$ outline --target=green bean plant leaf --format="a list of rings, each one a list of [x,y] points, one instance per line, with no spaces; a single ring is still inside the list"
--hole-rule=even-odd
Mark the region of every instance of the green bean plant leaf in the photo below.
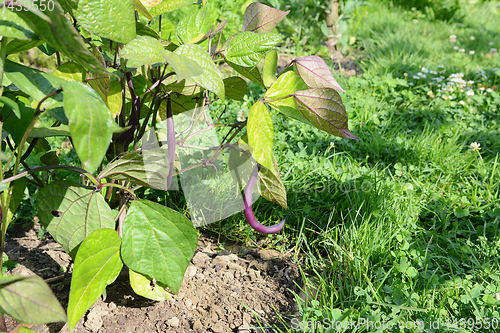
[[[136,34],[135,21],[134,0],[110,0],[106,1],[96,0],[79,0],[78,6],[73,12],[77,20],[82,27],[93,34],[121,43],[125,44],[134,39]]]
[[[170,297],[165,288],[158,283],[153,283],[151,279],[144,275],[136,272],[132,270],[129,270],[129,277],[131,286],[135,293],[139,295],[155,301],[163,301],[170,298]]]
[[[180,55],[167,50],[162,50],[161,54],[168,63],[174,70],[176,74],[177,81],[180,81],[203,74],[203,68],[196,62],[192,60],[185,56]]]
[[[351,133],[348,128],[348,119],[346,111],[338,92],[329,88],[321,88],[319,89],[311,89],[299,91],[294,94],[294,98],[303,116],[317,128],[326,132],[340,137],[352,139],[359,139]]]
[[[262,76],[257,66],[247,67],[238,65],[238,64],[227,61],[228,66],[229,65],[241,75],[250,80],[263,86],[265,86]]]
[[[259,62],[264,54],[277,44],[282,39],[279,35],[272,33],[266,33],[258,34],[250,31],[246,31],[236,35],[231,40],[227,48],[224,53],[226,60],[228,61],[244,67],[249,67],[256,66]]]
[[[257,33],[269,32],[273,30],[279,22],[281,22],[284,18],[290,11],[285,12],[268,6],[257,2],[253,2],[246,8],[243,20],[243,31],[253,31]]]
[[[213,23],[212,15],[212,11],[207,4],[197,11],[189,15],[183,17],[179,22],[176,28],[176,33],[177,37],[182,44],[189,43],[196,43],[202,40],[202,39],[206,34],[209,30]]]
[[[37,276],[27,276],[11,275],[9,276],[0,276],[0,305],[11,317],[20,322],[36,325],[39,324],[44,324],[52,322],[66,322],[67,318],[64,310],[53,293],[51,289],[43,279]]]
[[[69,128],[73,141],[74,147],[85,169],[90,172],[93,173],[101,163],[110,143],[113,132],[117,126],[112,117],[108,109],[98,94],[91,87],[79,82],[67,82],[63,84],[64,107],[65,113],[69,121]]]
[[[238,101],[242,99],[245,95],[247,90],[247,84],[244,79],[241,78],[237,76],[232,76],[234,77],[228,77],[223,80],[225,88],[226,96],[234,100]]]
[[[96,230],[108,228],[113,229],[115,215],[105,201],[101,194],[92,189],[87,188],[67,181],[57,181],[41,189],[38,195],[36,205],[38,216],[42,224],[67,253],[69,253],[76,249],[86,237]]]
[[[196,3],[192,0],[162,0],[161,3],[149,9],[149,12],[151,16],[155,17],[165,13],[174,11],[190,5],[194,3]],[[143,4],[146,2],[142,0]]]
[[[277,175],[277,171],[275,168],[273,158],[273,144],[274,134],[272,118],[267,108],[263,102],[259,101],[252,106],[249,112],[247,123],[247,129],[248,143],[252,150],[251,152],[256,161]]]
[[[21,18],[16,13],[9,10],[2,10],[2,18],[0,21],[0,36],[8,38],[14,38],[19,40],[23,40],[38,39],[38,37]]]
[[[169,288],[173,293],[177,293],[184,277],[184,273],[193,255],[197,245],[197,233],[192,224],[184,215],[164,206],[147,200],[136,200],[131,205],[124,222],[123,231],[123,240],[121,250],[121,256],[124,264],[133,270],[156,280]]]
[[[70,331],[74,328],[79,320],[85,313],[97,300],[103,293],[107,285],[111,284],[118,276],[123,266],[120,256],[120,251],[121,239],[116,231],[112,229],[102,229],[93,231],[83,242],[78,251],[75,259],[68,305],[68,324]]]
[[[152,37],[146,36],[139,36],[128,43],[120,52],[120,56],[127,59],[127,67],[130,69],[137,68],[143,65],[157,65],[166,62],[162,55],[163,46],[158,40]]]

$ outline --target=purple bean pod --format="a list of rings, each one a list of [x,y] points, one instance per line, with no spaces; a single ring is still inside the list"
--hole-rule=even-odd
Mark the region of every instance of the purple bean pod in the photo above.
[[[258,166],[256,166],[251,175],[245,192],[244,201],[244,214],[246,219],[252,228],[258,232],[264,234],[273,234],[277,233],[281,231],[285,225],[286,216],[282,221],[277,224],[270,226],[265,226],[259,223],[256,219],[252,210],[251,203],[252,205],[252,191],[258,176]]]
[[[170,95],[167,100],[167,140],[168,150],[169,172],[167,178],[167,188],[169,188],[171,184],[174,166],[175,152],[175,139],[174,122],[172,113],[171,100]]]

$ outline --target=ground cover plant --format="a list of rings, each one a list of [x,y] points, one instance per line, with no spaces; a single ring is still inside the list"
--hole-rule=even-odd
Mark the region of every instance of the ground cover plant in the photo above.
[[[36,208],[41,224],[74,260],[67,316],[70,331],[126,265],[130,268],[130,284],[136,293],[153,300],[165,300],[167,289],[174,294],[179,290],[185,271],[197,245],[196,226],[214,222],[241,210],[252,229],[265,234],[275,234],[283,229],[286,220],[272,226],[264,226],[256,220],[252,207],[256,193],[287,209],[286,193],[273,152],[273,121],[267,105],[286,116],[331,134],[350,139],[357,139],[348,129],[346,112],[339,93],[343,91],[323,59],[315,56],[298,57],[276,78],[277,53],[271,49],[282,39],[271,31],[288,13],[257,3],[247,5],[240,32],[228,37],[223,33],[227,20],[217,22],[210,4],[205,4],[185,15],[175,25],[161,15],[192,4],[183,0],[163,2],[115,1],[102,6],[96,1],[38,3],[7,1],[2,3],[0,77],[1,126],[3,131],[0,199],[2,222],[0,250],[4,248],[6,232],[29,183],[41,187],[36,196]],[[5,312],[20,322],[36,324],[66,320],[66,313],[41,277],[1,276],[0,303]],[[211,119],[207,106],[226,97],[239,101],[246,95],[247,82],[238,76],[223,78],[215,64],[224,61],[244,77],[261,85],[265,92],[250,108],[248,118],[226,123],[220,120],[226,111],[222,108],[217,119]],[[146,199],[138,198],[134,192],[143,186],[165,191],[178,187],[178,181],[182,186],[190,211],[190,220],[180,212]],[[52,74],[31,68],[10,60],[9,56],[35,47],[48,54],[55,54],[58,66]],[[77,157],[67,165],[50,146],[47,137],[68,137]],[[222,128],[223,138],[220,142],[213,138],[216,128]],[[40,166],[27,164],[41,151]]]

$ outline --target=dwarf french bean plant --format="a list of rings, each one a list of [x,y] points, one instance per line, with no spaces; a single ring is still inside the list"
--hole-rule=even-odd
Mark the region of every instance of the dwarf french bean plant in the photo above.
[[[38,276],[0,276],[0,304],[4,311],[18,321],[34,324],[68,320],[70,330],[116,278],[124,266],[129,268],[131,286],[137,294],[158,301],[179,290],[185,271],[197,245],[196,227],[242,211],[252,227],[263,233],[278,233],[286,222],[264,227],[255,218],[251,206],[257,194],[287,209],[286,193],[273,152],[273,124],[271,112],[303,122],[336,136],[355,139],[348,127],[348,119],[339,92],[344,92],[323,60],[317,56],[298,57],[277,77],[277,52],[273,49],[282,39],[272,30],[288,13],[254,2],[247,7],[241,32],[227,37],[224,32],[227,21],[217,21],[208,3],[193,4],[191,0],[6,0],[0,3],[0,126],[2,134],[0,181],[1,251],[4,247],[6,230],[29,182],[40,187],[36,199],[36,209],[41,224],[73,259],[74,263],[67,314],[55,298],[47,284]],[[229,124],[222,117],[211,118],[207,107],[217,100],[241,100],[246,93],[248,80],[262,85],[267,91],[249,110],[248,117]],[[141,186],[160,190],[183,189],[191,213],[189,219],[182,213],[158,203],[138,198],[136,192]],[[57,59],[57,67],[51,74],[8,59],[13,55],[36,47]],[[67,137],[79,160],[77,165],[64,161],[46,139]],[[168,19],[168,13],[187,6],[193,9],[175,24]],[[224,77],[220,72],[222,62],[230,66],[235,75]],[[45,150],[38,165],[28,165],[28,158]],[[219,141],[214,133],[223,133]]]

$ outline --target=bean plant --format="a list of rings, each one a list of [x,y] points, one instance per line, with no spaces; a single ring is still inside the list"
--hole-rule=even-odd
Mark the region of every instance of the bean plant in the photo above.
[[[0,304],[4,312],[20,322],[31,324],[66,321],[71,329],[126,266],[129,270],[130,284],[137,294],[159,302],[178,290],[197,245],[196,226],[218,220],[240,211],[259,233],[277,233],[283,228],[285,221],[266,227],[256,220],[251,206],[259,195],[287,209],[286,193],[273,152],[273,122],[270,109],[278,115],[295,119],[337,136],[357,139],[348,129],[348,119],[339,92],[343,92],[326,63],[318,55],[296,58],[277,76],[277,52],[273,49],[282,39],[272,30],[288,13],[255,2],[246,8],[241,32],[231,36],[223,34],[227,21],[217,22],[209,3],[193,4],[191,0],[6,0],[0,4],[0,125],[2,136],[0,179],[1,253],[4,248],[6,231],[29,183],[39,186],[36,207],[40,223],[74,260],[67,314],[44,280],[37,276],[0,276]],[[226,99],[241,100],[246,94],[248,80],[260,85],[267,91],[250,109],[247,118],[223,117],[225,109],[213,121],[207,106]],[[192,209],[189,220],[186,213],[138,197],[136,191],[142,186],[164,191],[182,188]],[[8,56],[34,48],[56,57],[58,67],[51,73],[10,60]],[[57,151],[48,144],[48,138],[67,137],[79,160],[77,165],[60,158]],[[167,19],[168,13],[187,6],[193,9],[175,24]],[[230,202],[206,207],[206,203],[217,199],[220,194],[232,194]],[[224,63],[232,68],[234,75],[223,78],[220,67]],[[44,151],[37,166],[30,157]],[[212,190],[197,197],[210,182]],[[219,133],[223,140],[215,141],[212,133]]]

